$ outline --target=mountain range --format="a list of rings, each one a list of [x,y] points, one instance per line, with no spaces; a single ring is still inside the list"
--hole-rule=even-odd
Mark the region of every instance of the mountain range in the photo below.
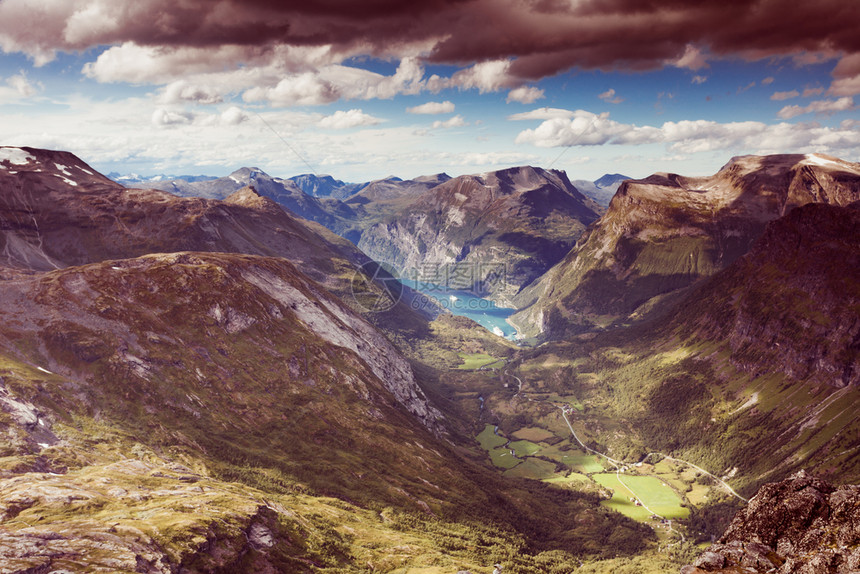
[[[804,470],[827,476],[830,482],[860,482],[855,416],[860,378],[860,165],[817,154],[735,157],[714,176],[694,178],[662,173],[637,181],[616,174],[591,183],[597,190],[618,187],[606,210],[561,172],[525,166],[452,178],[443,173],[407,181],[391,178],[355,187],[326,177],[273,178],[252,167],[222,179],[144,183],[169,190],[125,188],[67,152],[0,146],[0,553],[9,572],[290,572],[361,571],[492,572],[612,572],[719,571],[743,568],[822,572],[850,571],[858,545],[848,510],[852,490],[809,479]],[[468,320],[428,307],[420,295],[396,282],[386,270],[441,269],[463,289],[516,306],[520,345],[499,338]],[[812,558],[815,528],[840,548]],[[696,541],[722,539],[700,559]]]
[[[485,174],[452,178],[444,173],[407,180],[392,177],[363,184],[346,184],[327,176],[303,175],[288,179],[273,178],[257,168],[242,168],[226,177],[194,182],[179,180],[142,183],[185,197],[225,198],[242,186],[253,185],[258,192],[300,216],[323,225],[353,242],[371,258],[388,264],[399,273],[427,282],[442,283],[445,278],[458,277],[453,287],[491,295],[497,300],[507,301],[563,257],[570,249],[581,232],[604,211],[598,204],[578,191],[563,173],[528,167],[522,167]],[[599,183],[600,189],[615,188],[624,176],[604,176]],[[432,277],[416,277],[419,269],[433,269]]]
[[[600,223],[589,229],[576,246],[555,268],[524,290],[514,302],[521,311],[512,319],[527,334],[576,331],[614,322],[635,320],[661,307],[697,281],[725,268],[745,253],[762,234],[767,223],[789,213],[793,208],[812,202],[845,205],[860,198],[860,169],[857,165],[818,155],[759,156],[736,157],[712,177],[691,178],[672,174],[656,174],[646,179],[623,181]]]

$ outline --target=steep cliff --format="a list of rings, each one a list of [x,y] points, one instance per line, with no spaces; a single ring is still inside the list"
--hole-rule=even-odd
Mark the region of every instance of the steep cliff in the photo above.
[[[551,337],[641,318],[656,306],[704,277],[709,277],[742,256],[762,233],[767,222],[789,213],[792,209],[808,203],[847,204],[860,199],[860,165],[818,155],[738,156],[711,177],[692,178],[671,174],[656,174],[648,178],[623,182],[604,216],[585,233],[574,249],[550,271],[515,299],[516,306],[524,310],[512,317],[523,332]]]
[[[521,167],[484,174],[457,177],[432,188],[403,210],[365,230],[357,246],[376,260],[388,262],[406,274],[419,273],[425,280],[437,283],[448,281],[454,288],[469,289],[507,302],[525,285],[534,280],[565,255],[588,224],[596,220],[602,210],[598,205],[578,192],[563,173],[528,167]]]

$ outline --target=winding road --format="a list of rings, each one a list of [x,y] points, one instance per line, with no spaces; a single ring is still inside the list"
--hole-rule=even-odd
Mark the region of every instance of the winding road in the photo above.
[[[613,458],[606,454],[595,450],[587,446],[577,435],[567,415],[566,405],[558,405],[554,403],[549,403],[559,408],[572,436],[585,451],[601,457],[611,464],[616,470],[616,478],[649,513],[662,519],[666,519],[648,507],[629,485],[622,480],[621,468],[630,464]],[[660,456],[668,460],[687,465],[708,476],[721,485],[729,493],[746,504],[749,500],[741,496],[723,480],[695,464],[685,460],[676,458],[659,452],[650,452],[647,456],[654,455]],[[513,399],[522,394],[523,381],[517,376],[506,370],[504,374],[515,379],[518,384],[518,389]],[[683,533],[673,528],[670,519],[669,524],[670,530],[678,533],[684,542],[685,538]],[[528,396],[528,401],[539,402],[545,402],[533,399]]]

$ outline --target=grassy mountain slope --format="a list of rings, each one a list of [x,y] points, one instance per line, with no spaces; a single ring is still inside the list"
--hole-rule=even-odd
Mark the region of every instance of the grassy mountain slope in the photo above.
[[[230,254],[179,253],[97,263],[3,282],[0,339],[3,386],[0,414],[5,440],[2,462],[9,480],[4,531],[14,539],[59,531],[78,552],[84,552],[88,539],[104,535],[95,524],[107,518],[118,522],[113,541],[121,548],[142,544],[155,560],[205,564],[223,541],[225,561],[245,549],[240,533],[261,523],[276,536],[293,536],[278,529],[296,519],[292,510],[270,514],[262,497],[302,494],[335,496],[348,502],[342,514],[368,520],[362,508],[394,508],[405,515],[399,528],[424,541],[407,555],[429,553],[430,528],[501,538],[494,552],[552,546],[580,554],[602,553],[601,541],[611,534],[628,552],[640,548],[648,533],[596,507],[594,498],[521,483],[509,483],[452,444],[437,437],[444,423],[418,386],[406,361],[367,323],[282,259]],[[193,469],[215,501],[198,513],[203,500],[174,480],[156,480],[174,463]],[[307,559],[346,564],[355,562],[336,544]],[[311,530],[349,529],[328,511],[302,531]],[[128,484],[143,481],[144,487],[107,502],[103,478],[129,493]],[[112,467],[124,457],[146,461],[141,452],[156,452],[155,466]],[[51,518],[34,532],[23,509]],[[305,556],[307,546],[277,546],[290,557]],[[139,531],[122,529],[132,516],[147,516]],[[70,475],[51,479],[57,491],[44,485],[44,472]],[[51,495],[61,490],[75,493],[68,503]],[[387,521],[369,520],[384,531]],[[478,522],[494,526],[483,534]],[[321,501],[310,505],[322,508],[333,503]],[[456,556],[457,544],[443,554]],[[168,553],[164,560],[153,547]]]
[[[584,439],[619,459],[637,461],[655,450],[691,461],[730,481],[738,491],[751,495],[763,482],[780,479],[803,467],[846,481],[858,481],[860,428],[854,415],[860,396],[858,389],[860,265],[860,204],[844,207],[814,204],[798,208],[770,224],[748,254],[691,291],[669,316],[637,327],[547,344],[524,355],[518,371],[531,389],[576,396],[584,408],[573,417]]]

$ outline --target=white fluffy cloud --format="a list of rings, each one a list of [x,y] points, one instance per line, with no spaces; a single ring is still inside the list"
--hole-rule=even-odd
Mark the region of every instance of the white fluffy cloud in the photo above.
[[[394,75],[388,76],[357,67],[341,64],[351,53],[334,53],[331,46],[303,47],[277,46],[269,50],[257,50],[245,46],[225,45],[210,47],[172,47],[140,46],[130,41],[103,51],[94,62],[86,63],[83,74],[102,83],[127,83],[139,85],[163,85],[159,101],[166,104],[189,102],[205,104],[218,103],[240,93],[246,102],[266,102],[274,106],[323,105],[339,100],[390,99],[401,94],[417,94],[425,89],[424,68],[416,57],[403,57]],[[236,62],[243,62],[242,66],[236,67]]]
[[[809,113],[828,114],[854,109],[854,103],[853,98],[845,96],[836,100],[820,100],[811,102],[809,105],[805,106],[792,105],[783,107],[777,114],[781,119],[789,119]]]
[[[540,99],[545,98],[545,90],[531,86],[521,86],[510,91],[506,99],[506,103],[517,102],[524,104],[531,104]]]
[[[170,126],[188,124],[192,123],[194,117],[191,113],[185,112],[176,112],[167,110],[163,108],[157,108],[152,114],[152,121],[153,125],[161,127],[166,127]]]
[[[602,145],[608,143],[652,143],[657,136],[653,128],[640,128],[610,120],[608,112],[597,114],[582,110],[576,110],[567,118],[558,116],[545,120],[538,128],[521,132],[516,139],[516,143],[531,143],[540,147],[547,147],[593,145]]]
[[[406,111],[413,114],[442,114],[453,113],[455,109],[455,104],[447,100],[443,102],[429,102],[416,106],[407,108]]]
[[[633,145],[664,143],[674,153],[695,153],[727,149],[750,150],[765,153],[790,152],[811,148],[829,150],[850,149],[860,144],[860,134],[853,122],[847,121],[836,127],[826,127],[815,124],[793,124],[783,123],[772,125],[759,122],[740,122],[722,123],[704,120],[667,122],[659,126],[639,126],[617,122],[611,119],[608,113],[599,114],[577,109],[565,118],[557,111],[555,116],[544,121],[536,128],[522,131],[516,138],[516,143],[528,143],[541,147],[597,146],[606,144]]]
[[[575,112],[566,109],[543,107],[527,112],[509,115],[506,119],[514,121],[541,120],[546,120],[558,118],[569,118],[574,116]]]
[[[274,87],[254,87],[244,92],[243,99],[248,102],[258,102],[265,101],[276,106],[310,106],[327,104],[338,100],[340,96],[335,86],[313,73],[309,72],[302,74],[288,77],[281,80]]]
[[[235,106],[231,106],[220,114],[221,125],[236,126],[249,120],[250,116],[243,110]]]
[[[319,122],[318,126],[329,129],[347,129],[362,126],[369,126],[379,124],[383,120],[365,113],[359,109],[351,109],[347,111],[337,111],[333,114],[322,118]]]
[[[449,119],[444,121],[438,121],[433,122],[432,127],[435,129],[448,129],[456,127],[463,127],[467,124],[464,119],[461,115],[456,115]]]
[[[510,74],[512,61],[508,59],[479,62],[470,67],[458,71],[449,78],[442,78],[436,75],[431,76],[427,81],[426,88],[434,93],[445,89],[456,88],[463,90],[476,89],[481,93],[495,92],[500,90],[513,88],[522,82]]]

